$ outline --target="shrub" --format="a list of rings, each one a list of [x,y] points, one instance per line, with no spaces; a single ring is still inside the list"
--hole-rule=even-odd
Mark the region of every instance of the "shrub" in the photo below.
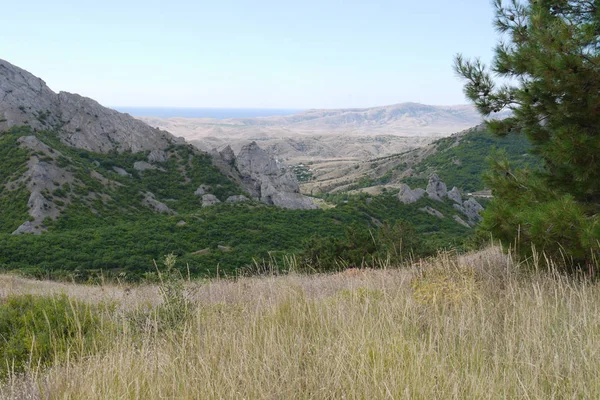
[[[7,298],[0,306],[0,379],[4,379],[10,374],[18,373],[31,368],[49,366],[70,356],[80,356],[94,352],[102,339],[106,337],[112,326],[103,320],[102,306],[94,306],[71,300],[65,295],[54,297],[36,297],[29,295],[22,295]]]

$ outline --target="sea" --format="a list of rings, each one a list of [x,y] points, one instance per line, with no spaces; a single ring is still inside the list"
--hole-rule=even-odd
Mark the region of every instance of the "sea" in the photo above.
[[[268,117],[273,116],[283,116],[295,114],[304,111],[300,109],[275,109],[253,108],[175,108],[153,107],[112,107],[117,111],[129,114],[133,116],[146,116],[162,118],[182,117],[187,118],[209,118],[218,119],[241,118]]]

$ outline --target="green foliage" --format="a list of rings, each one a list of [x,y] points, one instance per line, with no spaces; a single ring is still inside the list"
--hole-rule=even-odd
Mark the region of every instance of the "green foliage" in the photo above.
[[[343,237],[338,238],[314,236],[305,243],[305,250],[299,255],[299,268],[303,270],[323,272],[341,270],[349,267],[376,266],[382,263],[386,266],[388,261],[394,265],[399,265],[408,258],[429,255],[433,252],[427,247],[411,225],[403,221],[398,221],[393,223],[385,223],[379,227],[371,229],[365,229],[361,227],[353,226],[348,227]]]
[[[499,138],[488,130],[475,129],[461,136],[456,136],[440,139],[434,142],[437,151],[413,166],[414,176],[402,180],[413,188],[426,186],[428,178],[432,173],[436,173],[450,188],[455,186],[466,192],[472,192],[482,190],[486,187],[483,177],[487,159],[494,151],[501,150],[506,151],[511,162],[517,166],[529,165],[533,167],[539,165],[539,160],[529,153],[531,147],[526,138],[521,135],[512,134],[504,138]]]
[[[275,258],[282,259],[286,255],[301,252],[305,241],[316,235],[323,237],[343,238],[348,225],[365,232],[387,221],[390,225],[401,219],[412,225],[419,239],[435,247],[452,247],[460,244],[470,231],[452,221],[451,216],[456,212],[451,205],[426,199],[411,205],[403,205],[392,195],[371,198],[352,197],[329,210],[287,210],[258,203],[220,204],[199,210],[195,213],[174,216],[160,215],[138,216],[110,222],[97,222],[96,226],[85,225],[77,229],[56,229],[40,236],[24,235],[0,235],[0,265],[9,270],[18,270],[38,278],[74,279],[81,281],[95,280],[98,275],[128,280],[139,280],[156,271],[152,260],[159,260],[163,255],[172,253],[178,256],[179,268],[188,268],[192,276],[215,276],[218,267],[221,274],[232,274],[256,260]],[[429,204],[445,214],[447,218],[439,219],[417,209]],[[186,225],[177,225],[182,219]],[[224,250],[223,246],[230,247],[231,251]]]
[[[31,134],[30,128],[18,127],[0,133],[0,230],[7,232],[12,232],[20,225],[29,218],[28,214],[27,201],[30,194],[23,183],[15,184],[14,187],[7,185],[13,182],[23,174],[27,168],[27,162],[31,152],[18,146],[18,138],[24,136]]]
[[[494,163],[489,182],[495,197],[487,211],[484,227],[507,242],[513,242],[526,254],[531,254],[530,244],[555,254],[559,248],[574,266],[591,263],[600,250],[600,231],[598,227],[598,213],[600,209],[600,111],[600,37],[598,33],[600,14],[596,3],[587,1],[544,0],[513,1],[506,6],[502,0],[496,0],[495,26],[507,40],[496,47],[492,72],[515,83],[498,87],[485,67],[479,60],[465,61],[461,55],[456,57],[455,69],[466,81],[465,92],[485,117],[508,107],[514,115],[504,120],[491,120],[487,126],[501,137],[513,132],[521,133],[531,142],[532,150],[543,161],[543,168],[537,172],[516,171],[505,159],[499,158]]]
[[[234,274],[257,260],[277,260],[304,251],[303,243],[315,235],[345,241],[347,227],[352,226],[357,235],[367,235],[381,225],[399,226],[402,219],[406,230],[414,228],[415,236],[429,245],[446,247],[461,241],[470,232],[450,219],[454,211],[450,205],[434,204],[449,217],[442,220],[417,210],[431,203],[427,199],[413,205],[403,205],[390,194],[375,197],[342,195],[329,199],[337,203],[336,208],[325,210],[288,210],[253,202],[234,204],[224,203],[204,208],[194,192],[201,185],[210,186],[210,191],[222,200],[229,196],[241,193],[240,187],[213,167],[210,157],[189,146],[173,146],[167,150],[168,160],[153,170],[136,171],[134,162],[147,160],[148,153],[111,152],[104,155],[64,145],[55,132],[35,132],[36,136],[55,151],[47,162],[60,165],[75,177],[73,181],[42,192],[46,199],[61,207],[61,215],[56,219],[47,218],[42,224],[50,230],[42,235],[9,235],[13,230],[28,218],[26,207],[28,192],[24,185],[17,190],[1,193],[0,200],[6,203],[0,211],[0,270],[18,270],[33,277],[96,282],[100,276],[122,280],[158,279],[153,261],[172,253],[179,261],[176,270],[183,268],[192,276],[214,276],[219,268],[220,274]],[[16,141],[20,135],[35,134],[28,128],[22,128],[0,136],[0,152],[6,153],[7,171],[27,162],[30,153],[19,153]],[[159,214],[143,204],[144,196],[148,191],[177,214]],[[345,252],[351,260],[358,260],[360,250]],[[381,248],[382,244],[375,250],[367,252],[373,257]],[[13,179],[6,171],[3,179]],[[356,243],[368,243],[356,237]]]
[[[27,295],[9,297],[0,304],[0,380],[6,378],[10,374],[22,372],[29,367],[49,366],[56,362],[64,360],[68,357],[75,357],[85,355],[96,350],[104,337],[108,337],[109,330],[115,328],[111,325],[104,322],[101,306],[94,306],[68,299],[65,295],[57,297],[40,297]]]
[[[594,252],[600,250],[600,220],[597,215],[586,215],[585,208],[569,194],[557,195],[540,176],[527,170],[514,170],[506,159],[499,155],[491,159],[491,171],[487,174],[487,178],[493,188],[496,198],[491,201],[483,214],[484,220],[480,229],[493,233],[495,238],[513,246],[523,255],[532,256],[534,251],[543,252],[552,259],[564,259],[566,268],[583,263],[595,257]]]

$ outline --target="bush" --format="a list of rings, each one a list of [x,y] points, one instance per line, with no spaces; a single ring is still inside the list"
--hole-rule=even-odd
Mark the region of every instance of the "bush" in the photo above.
[[[95,351],[98,347],[100,341],[107,338],[107,333],[111,330],[112,326],[103,320],[102,306],[94,306],[71,300],[65,295],[57,297],[36,297],[29,295],[21,295],[7,298],[0,306],[0,379],[4,379],[10,374],[18,373],[30,368],[49,366],[70,356],[81,356]]]

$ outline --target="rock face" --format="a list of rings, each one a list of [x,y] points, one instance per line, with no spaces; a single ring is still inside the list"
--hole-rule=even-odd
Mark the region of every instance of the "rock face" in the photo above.
[[[459,191],[457,187],[455,185],[452,190],[448,192],[448,198],[455,202],[455,203],[462,204],[462,196]]]
[[[35,130],[56,130],[65,144],[86,150],[105,153],[112,150],[137,152],[148,150],[161,150],[175,142],[175,138],[167,132],[153,128],[130,116],[102,106],[94,100],[75,94],[63,92],[56,94],[39,78],[26,71],[0,59],[0,131],[19,125],[28,125]]]
[[[457,207],[455,204],[455,208],[459,209],[462,213],[466,215],[470,224],[474,225],[482,219],[479,213],[484,209],[475,199],[471,198],[466,200],[461,207]]]
[[[441,181],[437,174],[433,174],[430,178],[426,191],[429,197],[433,199],[438,201],[442,201],[442,198],[447,196],[447,188],[445,183]]]
[[[281,167],[276,160],[254,142],[242,147],[237,156],[233,155],[233,152],[229,146],[220,152],[213,152],[214,164],[224,173],[240,183],[253,199],[275,206],[292,209],[314,209],[318,208],[313,200],[301,194],[299,186],[294,173]]]
[[[398,194],[398,198],[401,202],[405,204],[409,204],[413,203],[417,201],[424,196],[425,192],[426,193],[424,189],[419,189],[411,190],[410,186],[406,184],[401,184],[399,193]]]
[[[13,234],[30,233],[40,233],[46,229],[43,226],[43,221],[48,217],[55,219],[60,213],[60,208],[53,202],[46,198],[47,194],[62,187],[65,183],[72,183],[74,179],[73,174],[51,162],[43,161],[36,154],[29,159],[27,172],[14,184],[24,183],[29,191],[30,195],[27,204],[32,221],[26,221],[13,232]],[[51,159],[61,156],[61,152],[53,151],[46,145],[33,136],[19,137],[20,146],[26,148],[36,151],[38,154]]]
[[[168,155],[165,151],[161,150],[153,150],[149,153],[148,157],[148,161],[151,163],[163,163],[168,161]]]
[[[461,225],[468,227],[472,227],[482,220],[480,213],[484,208],[473,198],[470,198],[464,202],[461,194],[457,187],[453,187],[448,193],[446,184],[435,174],[430,177],[426,191],[422,189],[411,189],[407,184],[401,184],[399,192],[397,196],[400,201],[405,204],[410,204],[420,200],[426,192],[429,198],[442,202],[447,198],[454,202],[453,207],[467,218],[467,221],[457,215],[453,215],[453,220]],[[439,211],[429,206],[418,209],[419,210],[440,218],[444,218],[444,215]]]

